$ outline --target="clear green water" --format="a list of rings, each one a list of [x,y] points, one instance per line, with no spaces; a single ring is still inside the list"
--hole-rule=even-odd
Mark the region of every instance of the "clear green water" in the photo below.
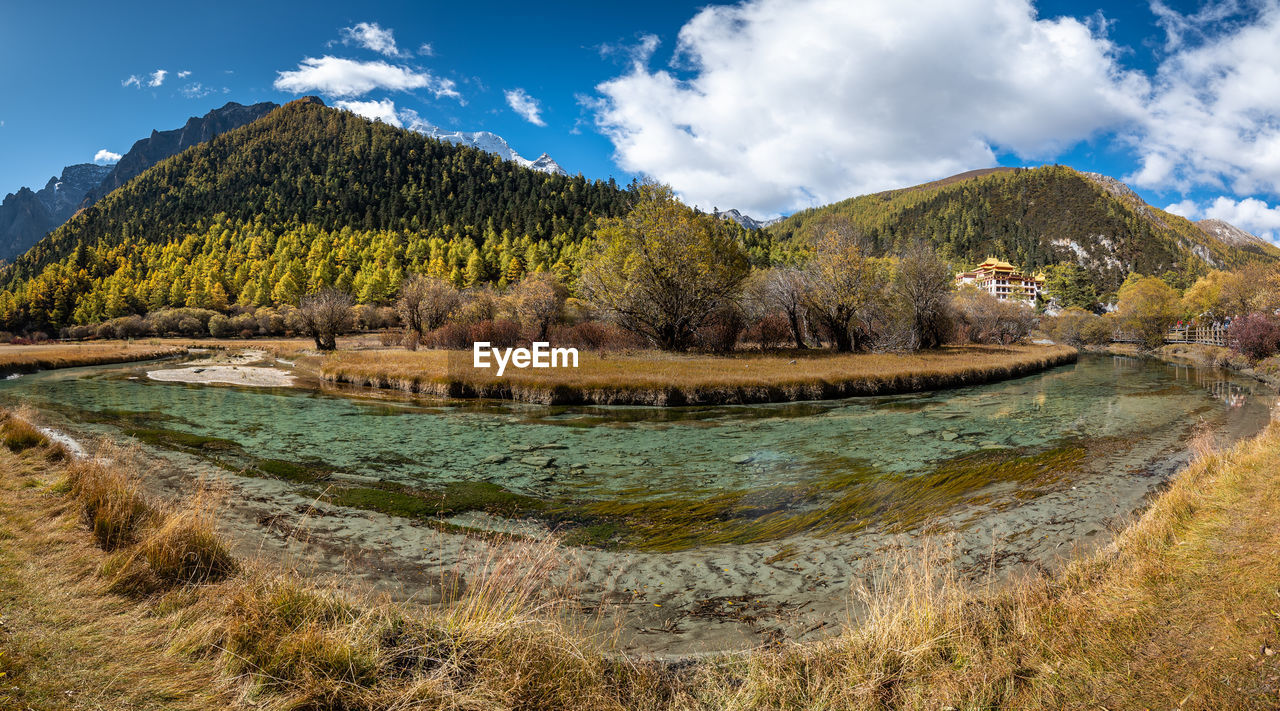
[[[116,433],[127,430],[216,438],[230,442],[184,441],[203,453],[239,468],[256,459],[304,463],[318,470],[370,477],[364,485],[402,484],[416,488],[440,487],[446,482],[484,482],[543,501],[684,501],[803,485],[854,470],[901,479],[936,473],[943,464],[983,450],[1004,449],[1002,456],[1029,455],[1066,444],[1140,441],[1147,433],[1185,430],[1201,420],[1246,434],[1263,427],[1276,396],[1262,385],[1224,372],[1134,359],[1085,356],[1078,363],[1004,383],[910,395],[797,404],[688,408],[604,407],[555,408],[520,404],[381,400],[306,389],[257,389],[153,382],[145,371],[179,364],[140,364],[45,372],[0,382],[0,400],[26,402],[61,418],[71,431]]]

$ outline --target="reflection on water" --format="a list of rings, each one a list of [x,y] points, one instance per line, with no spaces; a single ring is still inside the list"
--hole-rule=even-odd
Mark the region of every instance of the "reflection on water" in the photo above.
[[[483,481],[539,497],[660,499],[680,495],[766,489],[804,482],[850,463],[878,472],[910,476],[934,471],[940,463],[984,450],[1038,451],[1066,440],[1132,439],[1205,420],[1256,430],[1267,421],[1274,394],[1256,382],[1221,371],[1138,359],[1085,356],[1078,363],[1003,383],[926,393],[813,403],[685,408],[613,407],[550,407],[507,403],[375,400],[307,390],[234,388],[162,383],[145,378],[146,365],[116,366],[44,372],[0,384],[0,398],[20,399],[56,412],[78,429],[96,431],[175,432],[189,437],[228,440],[258,458],[306,463],[333,470],[412,485],[435,485],[449,481]]]

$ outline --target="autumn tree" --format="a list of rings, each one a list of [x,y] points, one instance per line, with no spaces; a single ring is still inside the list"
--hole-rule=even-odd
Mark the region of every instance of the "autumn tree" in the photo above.
[[[1098,308],[1099,298],[1092,276],[1084,267],[1073,262],[1049,266],[1046,271],[1045,293],[1063,308],[1076,307],[1092,311]]]
[[[813,238],[813,251],[805,271],[806,278],[805,305],[811,319],[829,335],[837,351],[846,352],[863,349],[870,345],[877,320],[881,318],[887,301],[890,271],[887,261],[869,256],[863,248],[860,234],[854,229],[832,227]]]
[[[303,326],[307,333],[313,337],[318,351],[336,351],[336,336],[350,328],[353,300],[350,294],[334,288],[326,288],[307,295],[300,300],[298,312]]]
[[[698,213],[680,203],[668,187],[644,183],[636,188],[636,204],[624,217],[601,220],[581,273],[579,289],[585,299],[617,321],[624,328],[640,335],[666,350],[684,350],[694,342],[697,332],[718,308],[733,300],[749,271],[748,257],[729,222],[712,216]]]
[[[1163,344],[1164,336],[1177,318],[1179,307],[1179,297],[1176,291],[1165,282],[1157,277],[1134,276],[1126,280],[1118,294],[1117,315],[1121,329],[1133,335],[1147,348],[1156,348]]]
[[[527,276],[513,287],[509,296],[518,319],[522,323],[536,330],[536,340],[545,340],[549,327],[562,317],[568,293],[566,288],[555,275],[547,272],[538,272]]]

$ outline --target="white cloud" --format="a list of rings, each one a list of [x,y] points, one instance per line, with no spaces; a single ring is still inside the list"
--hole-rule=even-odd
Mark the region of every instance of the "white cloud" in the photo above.
[[[188,77],[191,75],[191,71],[184,71],[186,70],[177,72],[177,76],[180,80]]]
[[[1128,178],[1141,187],[1186,191],[1198,185],[1245,195],[1264,193],[1280,196],[1280,20],[1280,2],[1269,0],[1251,4],[1243,15],[1235,16],[1238,5],[1207,6],[1200,14],[1185,17],[1161,5],[1155,6],[1169,37],[1168,46],[1178,49],[1163,60],[1154,80],[1154,91],[1141,130],[1131,139],[1142,166]],[[1206,26],[1200,15],[1210,11],[1218,33],[1205,37]]]
[[[403,91],[426,89],[438,97],[460,97],[452,80],[437,77],[427,72],[390,64],[382,61],[364,62],[343,58],[325,56],[321,58],[305,58],[296,70],[280,71],[273,85],[276,89],[296,93],[314,91],[333,97],[347,98],[361,96],[376,89]]]
[[[337,107],[376,121],[380,121],[394,127],[402,127],[402,122],[393,101],[386,99],[381,100],[357,101],[338,101],[334,103]]]
[[[343,44],[354,44],[390,57],[398,57],[402,56],[396,44],[392,30],[383,28],[376,23],[361,22],[351,27],[343,28],[341,31]]]
[[[518,88],[504,92],[507,103],[512,110],[527,121],[538,126],[546,126],[545,122],[540,115],[541,108],[538,100],[532,97],[523,89]]]
[[[1069,18],[1039,19],[1029,0],[886,0],[852,3],[842,0],[749,0],[738,5],[704,8],[680,30],[672,70],[649,68],[658,41],[646,36],[633,52],[630,72],[597,86],[601,98],[594,104],[597,126],[612,140],[620,166],[670,183],[687,200],[709,209],[735,207],[764,216],[882,189],[916,183],[995,164],[998,150],[1029,159],[1046,158],[1101,131],[1139,119],[1149,86],[1144,76],[1119,69],[1103,23]]]
[[[1200,209],[1193,199],[1185,199],[1184,200],[1171,204],[1164,208],[1164,211],[1170,213],[1184,217],[1190,220],[1195,220],[1199,219]]]
[[[183,95],[187,98],[195,99],[204,97],[215,92],[216,89],[208,87],[199,82],[193,82],[183,86],[180,90]]]
[[[418,54],[422,56],[428,56],[426,57],[434,56],[434,49],[430,43],[423,43],[418,50]]]
[[[162,85],[168,73],[167,70],[159,69],[149,75],[150,79],[147,83],[147,87],[158,87]]]
[[[106,149],[100,149],[95,155],[93,159],[94,163],[113,164],[117,162],[122,158],[121,154],[110,151]]]
[[[132,75],[121,82],[123,87],[127,87],[131,86],[141,88],[141,82],[140,78],[136,75]]]

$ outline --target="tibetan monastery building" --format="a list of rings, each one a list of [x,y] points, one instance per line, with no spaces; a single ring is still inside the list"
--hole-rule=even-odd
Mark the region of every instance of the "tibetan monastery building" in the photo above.
[[[1034,303],[1035,299],[1043,293],[1045,278],[1043,274],[1033,276],[1020,273],[1013,265],[993,258],[989,258],[972,270],[957,274],[955,278],[957,286],[971,286],[991,294],[1001,300],[1011,299]]]

